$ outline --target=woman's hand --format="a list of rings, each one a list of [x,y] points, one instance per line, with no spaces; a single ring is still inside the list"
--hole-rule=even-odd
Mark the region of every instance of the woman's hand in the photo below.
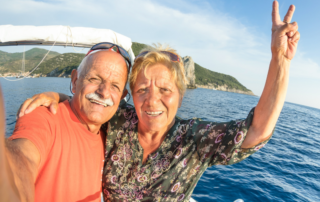
[[[285,16],[283,21],[281,21],[279,13],[279,5],[277,1],[273,1],[272,22],[272,38],[271,47],[273,59],[275,57],[279,59],[283,59],[284,58],[288,60],[292,60],[296,52],[299,39],[300,39],[300,34],[298,31],[298,25],[296,22],[290,23],[294,12],[295,10],[295,6],[293,5],[290,6],[286,15]]]
[[[30,113],[31,112],[35,109],[40,106],[43,106],[48,107],[53,114],[56,114],[58,107],[59,99],[61,102],[60,98],[59,93],[53,92],[45,92],[43,93],[34,95],[32,98],[28,98],[20,107],[17,113],[17,118],[19,118],[26,114]]]

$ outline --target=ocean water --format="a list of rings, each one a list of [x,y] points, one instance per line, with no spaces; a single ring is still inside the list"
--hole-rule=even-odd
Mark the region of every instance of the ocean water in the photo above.
[[[273,137],[265,147],[245,160],[237,164],[228,166],[215,166],[208,169],[204,174],[198,183],[194,191],[193,198],[200,202],[219,201],[223,201],[232,202],[237,199],[241,199],[246,202],[257,201],[296,201],[300,202],[309,201],[320,201],[320,110],[300,105],[289,103],[285,103],[279,119],[275,128]],[[205,89],[195,89],[193,90],[187,90],[183,100],[182,106],[179,110],[177,115],[183,118],[198,117],[206,120],[219,121],[227,121],[235,119],[245,118],[252,107],[258,103],[258,97]],[[27,98],[37,93],[45,91],[54,91],[69,94],[70,79],[64,78],[45,78],[25,79],[15,82],[9,82],[0,77],[0,81],[5,99],[7,128],[6,126],[6,136],[9,137],[12,133],[14,128],[16,112],[22,102]]]

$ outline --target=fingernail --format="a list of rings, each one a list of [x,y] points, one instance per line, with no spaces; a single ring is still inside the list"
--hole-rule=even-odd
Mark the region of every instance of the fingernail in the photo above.
[[[25,112],[25,114],[29,113],[29,109],[26,109]]]
[[[21,111],[19,114],[19,117],[23,116],[22,115]]]

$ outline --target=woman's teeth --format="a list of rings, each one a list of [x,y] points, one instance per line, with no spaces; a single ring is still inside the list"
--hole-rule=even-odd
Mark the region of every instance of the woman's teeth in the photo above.
[[[154,112],[150,112],[146,111],[147,114],[151,116],[157,116],[163,113],[163,111]]]

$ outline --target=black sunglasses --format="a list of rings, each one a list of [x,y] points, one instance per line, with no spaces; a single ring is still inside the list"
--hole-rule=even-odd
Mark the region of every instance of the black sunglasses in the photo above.
[[[107,42],[103,42],[98,44],[97,44],[93,46],[92,47],[88,52],[86,55],[86,56],[90,54],[91,52],[95,50],[110,49],[115,47],[118,49],[113,51],[115,51],[122,55],[128,63],[129,66],[128,67],[129,72],[132,65],[131,63],[131,59],[127,51],[121,47],[115,44]]]
[[[171,61],[176,62],[180,62],[180,57],[177,55],[171,52],[167,51],[159,51],[159,52],[164,54],[168,56],[169,57]],[[142,57],[149,53],[149,52],[153,52],[151,51],[145,51],[141,53],[134,59],[136,60],[137,58]]]

